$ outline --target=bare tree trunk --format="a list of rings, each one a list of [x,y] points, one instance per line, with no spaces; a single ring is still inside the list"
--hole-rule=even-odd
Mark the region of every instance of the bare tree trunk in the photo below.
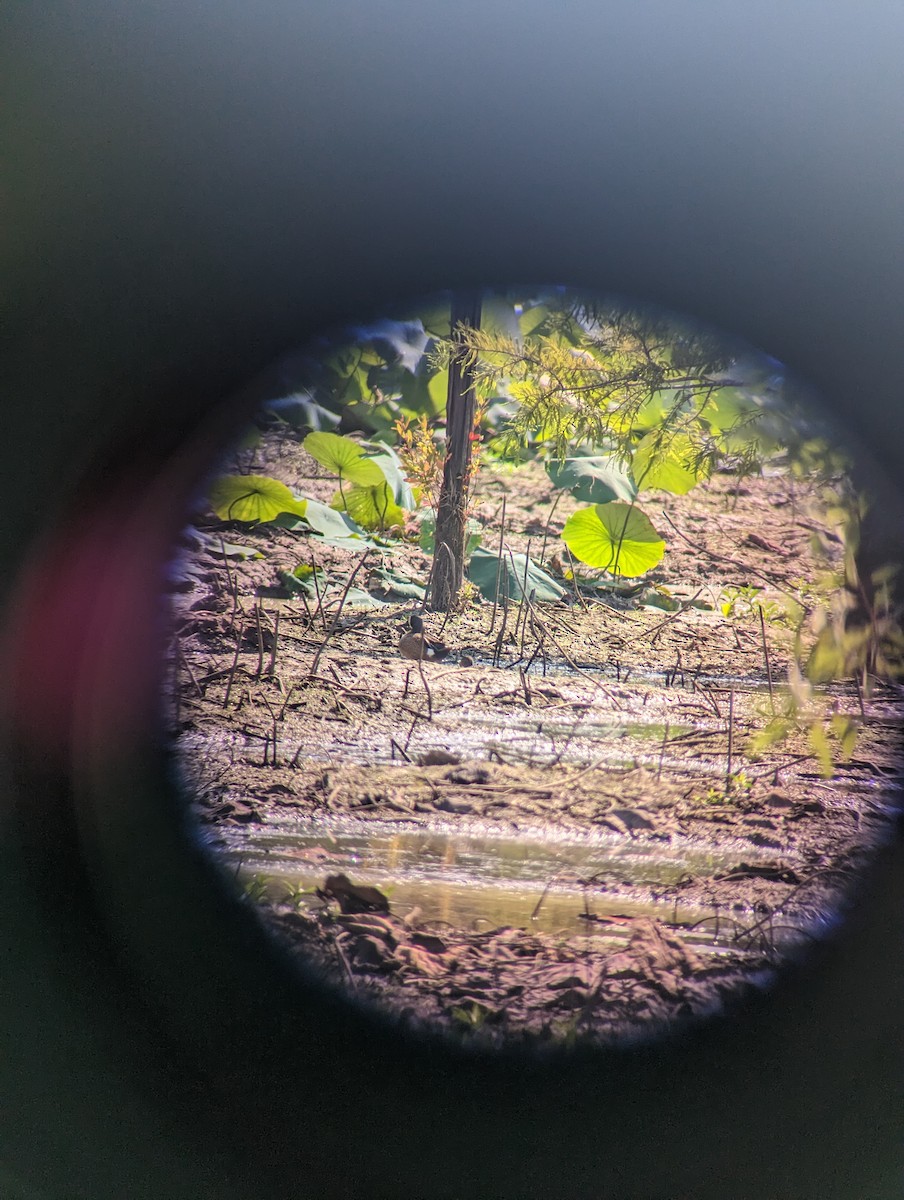
[[[467,364],[463,346],[453,358],[450,366],[446,421],[446,455],[437,514],[430,605],[433,611],[448,612],[454,605],[463,582],[468,492],[470,479],[472,440],[476,405],[475,376],[473,368]],[[481,297],[479,292],[455,292],[452,299],[451,320],[453,341],[461,341],[460,326],[480,328]]]

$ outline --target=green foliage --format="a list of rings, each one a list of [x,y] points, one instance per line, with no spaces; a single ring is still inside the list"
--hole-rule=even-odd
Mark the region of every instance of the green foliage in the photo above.
[[[383,479],[378,485],[372,486],[355,485],[346,492],[338,491],[331,502],[332,509],[345,510],[357,525],[367,530],[384,532],[390,528],[404,525],[405,515],[403,509],[396,504],[389,484]]]
[[[794,707],[792,702],[786,701],[783,711],[771,715],[764,726],[753,735],[748,745],[747,752],[752,759],[759,759],[767,751],[786,740],[791,733],[797,728],[797,724],[793,718]]]
[[[424,585],[398,573],[382,568],[376,572],[386,593],[398,595],[406,599],[411,599],[424,600],[426,590]]]
[[[826,491],[827,514],[843,547],[843,560],[840,573],[829,574],[822,585],[827,598],[810,613],[807,627],[814,639],[806,659],[805,675],[811,683],[818,684],[856,676],[867,693],[873,676],[894,679],[904,677],[904,614],[897,584],[900,568],[898,564],[887,563],[873,571],[868,580],[861,579],[857,561],[861,520],[866,510],[865,498],[842,485],[836,484]],[[798,656],[802,657],[802,630],[798,635]]]
[[[435,546],[436,513],[434,509],[429,509],[423,515],[420,522],[419,545],[426,553],[433,553]],[[465,559],[469,558],[480,545],[482,541],[482,526],[473,518],[468,518],[466,525]]]
[[[901,607],[894,594],[891,577],[887,574],[891,567],[873,573],[870,589],[862,587],[857,577],[846,571],[848,586],[837,592],[829,603],[811,614],[810,627],[817,636],[807,658],[806,675],[813,683],[826,683],[833,680],[858,676],[868,688],[870,677],[899,678],[904,674],[904,633]]]
[[[232,543],[215,536],[208,535],[194,529],[191,534],[209,554],[242,561],[260,559],[265,556],[259,547]]]
[[[757,618],[761,609],[765,623],[772,625],[782,625],[794,629],[799,628],[804,612],[803,604],[789,595],[773,599],[765,599],[762,588],[754,585],[745,585],[737,587],[728,586],[720,594],[718,606],[723,615],[729,618]]]
[[[486,452],[502,461],[516,462],[538,453],[549,459],[550,478],[586,504],[635,503],[639,490],[655,488],[682,494],[709,475],[716,463],[745,468],[756,458],[763,413],[758,393],[730,378],[731,355],[722,339],[657,312],[589,301],[582,296],[555,291],[527,298],[495,294],[484,295],[480,328],[460,331],[475,372],[489,438]],[[400,322],[384,321],[357,333],[355,343],[335,347],[322,361],[323,380],[332,380],[333,404],[362,407],[360,415],[385,436],[393,427],[400,438],[415,419],[427,422],[444,410],[450,363],[461,347],[451,336],[449,303],[445,298]],[[379,481],[357,477],[362,461],[380,466],[399,508],[411,509],[416,501],[401,472],[381,455],[362,460],[357,444],[327,433],[310,435],[304,444],[338,475],[345,505],[345,482],[375,489]],[[363,493],[355,494],[356,519],[368,528],[384,528],[393,521],[376,491],[367,503]],[[648,569],[620,551],[610,565],[625,574]],[[575,451],[583,445],[605,448],[581,459]],[[647,562],[659,561],[646,547]]]
[[[753,781],[741,770],[731,775],[724,785],[720,787],[715,785],[711,786],[704,795],[699,798],[702,803],[710,806],[714,806],[733,803],[737,796],[747,794],[752,790]]]
[[[568,520],[563,530],[562,537],[572,554],[585,564],[628,577],[640,576],[660,562],[665,550],[665,543],[659,536],[649,520],[638,508],[619,502],[611,502],[577,510]]]
[[[719,603],[720,611],[727,617],[746,616],[755,614],[759,596],[762,592],[762,588],[750,585],[745,585],[740,587],[731,586],[724,589],[720,596]]]
[[[379,485],[386,482],[386,477],[380,466],[371,459],[364,457],[360,446],[351,439],[328,432],[313,432],[304,439],[303,445],[305,449],[316,461],[343,480],[363,486]]]
[[[243,891],[246,898],[254,903],[259,903],[266,899],[271,881],[267,876],[256,873],[244,882],[243,887]]]
[[[639,489],[659,489],[678,495],[684,495],[710,474],[712,462],[694,443],[686,433],[680,433],[664,438],[661,430],[645,435],[638,444],[633,454],[633,474]]]
[[[348,438],[325,432],[308,434],[302,445],[320,463],[338,476],[340,486],[329,507],[347,514],[358,529],[383,531],[403,524],[405,516],[401,503],[413,507],[414,497],[401,470],[399,459],[391,449],[384,446],[376,456],[366,457],[359,444]],[[329,536],[343,536],[334,527]],[[342,485],[347,480],[354,485],[347,490]],[[320,513],[321,524],[325,524],[326,518]]]
[[[554,486],[568,490],[579,502],[587,504],[604,504],[617,499],[631,503],[637,495],[638,490],[631,475],[614,455],[604,456],[597,455],[585,457],[576,456],[560,460],[554,459],[546,462],[546,470]]]
[[[378,452],[371,455],[368,461],[378,466],[391,490],[394,502],[402,509],[411,510],[416,507],[417,500],[414,492],[406,477],[401,460],[393,448],[388,446],[381,446]]]
[[[461,609],[465,609],[471,605],[477,603],[480,592],[476,585],[470,579],[465,579],[460,589],[458,599],[458,604]]]
[[[353,608],[378,609],[384,607],[386,602],[363,589],[352,587],[345,594],[344,608]]]
[[[290,905],[297,910],[303,907],[305,901],[309,898],[316,896],[316,888],[307,888],[300,884],[285,883],[285,893],[282,898],[283,903]]]
[[[473,1031],[480,1029],[485,1022],[490,1010],[485,1006],[476,1001],[472,1001],[468,1007],[456,1007],[451,1010],[451,1015],[458,1025],[466,1030]]]
[[[652,429],[660,439],[659,456],[673,465],[699,464],[726,455],[724,420],[720,422],[715,397],[733,382],[718,375],[728,364],[725,348],[713,338],[689,334],[674,322],[651,312],[615,310],[595,311],[584,302],[564,300],[554,312],[548,303],[532,318],[530,308],[522,315],[518,336],[499,334],[482,327],[464,334],[481,378],[516,402],[508,427],[514,438],[548,444],[555,458],[565,458],[572,444],[610,445],[623,462],[629,459],[637,443]],[[447,366],[454,348],[442,341],[434,352],[434,363]],[[745,411],[738,413],[735,424],[760,412],[755,402],[749,399]],[[672,447],[669,443],[680,436],[685,443]]]
[[[325,591],[327,581],[325,572],[321,569],[314,569],[311,565],[302,563],[292,571],[277,571],[277,577],[281,585],[291,594],[298,594],[302,593],[310,597],[316,597],[319,589],[320,595]]]
[[[729,802],[730,797],[726,789],[716,787],[715,785],[710,787],[707,791],[701,798],[702,803],[709,805],[720,805]]]
[[[272,402],[266,406],[266,412],[299,433],[321,430],[334,430],[339,423],[341,417],[314,401],[307,393],[296,393]]]
[[[431,327],[431,313],[425,310],[405,320],[382,320],[368,328],[348,328],[326,351],[306,359],[300,391],[318,423],[314,424],[304,407],[280,401],[270,407],[280,416],[285,412],[296,427],[329,428],[327,419],[319,415],[324,411],[341,415],[357,428],[369,430],[381,437],[390,437],[399,417],[415,417],[422,412],[432,418],[444,413],[448,383],[447,371],[434,369],[427,355],[437,334],[449,336],[449,302],[440,302],[435,310],[436,328]]]
[[[638,599],[638,604],[644,607],[651,608],[665,612],[676,612],[681,610],[683,604],[665,588],[644,588]]]
[[[219,477],[210,488],[209,499],[212,509],[221,520],[261,523],[271,521],[281,513],[290,513],[300,517],[305,517],[306,502],[296,498],[286,486],[277,480],[268,477],[255,475],[229,475]]]
[[[370,544],[365,531],[347,514],[313,500],[308,500],[305,515],[305,522],[315,533],[319,534],[325,543],[342,548],[360,550],[363,543]]]
[[[774,700],[770,706],[765,724],[750,740],[746,753],[755,760],[793,735],[804,736],[810,752],[815,758],[824,779],[833,776],[836,761],[848,761],[855,747],[861,723],[853,717],[838,711],[837,702],[828,700],[801,671],[793,660],[789,669],[789,690],[779,701],[776,709]]]
[[[490,442],[491,453],[513,463],[531,453],[548,457],[547,470],[555,485],[568,488],[580,502],[600,506],[626,501],[634,517],[612,510],[608,516],[634,528],[610,528],[607,516],[589,509],[571,519],[565,544],[584,563],[636,577],[659,563],[665,546],[635,502],[640,491],[654,489],[683,494],[708,477],[716,466],[749,471],[770,443],[762,433],[763,408],[758,393],[730,378],[731,355],[723,339],[651,310],[632,310],[566,295],[541,297],[518,306],[517,330],[484,327],[460,331],[483,394],[505,400],[505,418]],[[449,338],[437,342],[431,356],[435,369],[448,367],[458,348]],[[575,451],[582,446],[606,447],[581,459]]]
[[[438,435],[437,423],[430,420],[424,412],[413,418],[404,414],[395,422],[394,430],[398,439],[399,455],[406,473],[423,495],[428,496],[433,504],[437,502],[442,480],[444,457],[444,448]]]
[[[478,549],[472,554],[468,568],[468,577],[486,598],[495,599],[498,579],[500,597],[507,594],[512,600],[521,601],[525,589],[528,597],[540,602],[557,600],[565,594],[563,588],[536,564],[524,555],[504,552],[502,558],[494,552],[484,549]]]

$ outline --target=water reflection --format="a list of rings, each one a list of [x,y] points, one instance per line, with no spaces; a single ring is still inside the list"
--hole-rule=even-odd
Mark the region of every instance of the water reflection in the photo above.
[[[544,932],[600,936],[593,919],[610,916],[651,916],[672,924],[691,926],[704,923],[692,939],[698,944],[717,946],[720,942],[711,907],[683,903],[678,885],[686,876],[730,869],[738,856],[691,849],[677,851],[619,844],[616,839],[544,839],[395,830],[391,828],[332,827],[328,834],[312,825],[300,824],[288,829],[263,828],[237,838],[225,856],[234,863],[240,880],[265,879],[267,897],[277,903],[303,889],[316,905],[315,891],[327,874],[336,870],[352,872],[356,883],[378,887],[390,897],[393,911],[400,915],[417,908],[426,923],[444,922],[457,928],[476,929],[506,926]],[[637,899],[623,894],[634,885],[644,886],[653,898]],[[618,936],[618,928],[605,928],[605,936]]]

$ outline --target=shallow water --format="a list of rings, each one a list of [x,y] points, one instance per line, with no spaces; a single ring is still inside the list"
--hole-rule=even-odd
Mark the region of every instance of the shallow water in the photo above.
[[[410,734],[403,749],[410,760],[437,749],[468,759],[484,760],[497,751],[505,760],[540,766],[555,763],[587,765],[590,761],[617,770],[642,766],[659,770],[681,770],[688,761],[677,752],[685,736],[721,730],[721,722],[710,720],[670,722],[658,710],[645,716],[635,711],[614,716],[570,717],[537,710],[536,716],[515,716],[510,708],[486,707],[474,712],[456,708],[453,722],[441,713],[431,721],[419,724]],[[369,735],[366,729],[359,730],[354,741],[348,740],[344,731],[318,730],[303,741],[286,735],[280,740],[280,762],[290,762],[301,756],[309,762],[341,761],[368,765],[389,763],[400,758],[398,746],[384,734]],[[218,734],[207,731],[201,736],[187,732],[182,738],[183,751],[202,756],[213,743],[220,749],[254,754],[259,747],[262,755],[264,738],[240,733]],[[694,772],[720,778],[727,772],[720,737],[711,754],[692,758]]]
[[[390,825],[348,823],[326,828],[309,823],[266,827],[224,835],[223,857],[244,883],[256,875],[266,880],[268,898],[279,901],[298,888],[312,893],[331,874],[345,872],[355,883],[376,886],[385,892],[397,916],[418,907],[425,922],[445,922],[457,928],[480,930],[506,925],[547,933],[588,934],[614,931],[585,918],[589,915],[649,916],[689,926],[704,921],[695,938],[702,946],[725,944],[717,929],[713,910],[681,904],[676,886],[686,873],[707,874],[736,865],[738,855],[720,855],[693,849],[666,855],[659,848],[620,844],[602,837],[580,839],[564,836],[552,840],[454,831],[399,830]],[[619,883],[647,884],[654,899],[646,901],[619,898]],[[723,920],[722,936],[730,931]]]

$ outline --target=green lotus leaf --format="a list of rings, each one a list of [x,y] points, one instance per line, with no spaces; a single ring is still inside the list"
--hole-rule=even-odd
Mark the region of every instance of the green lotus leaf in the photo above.
[[[408,577],[384,568],[380,569],[377,573],[387,593],[392,593],[407,598],[423,600],[425,595],[425,586]]]
[[[391,489],[395,501],[402,509],[411,510],[416,507],[416,501],[411,487],[406,478],[398,456],[391,447],[385,447],[380,453],[372,455],[368,460],[375,463],[379,467]]]
[[[332,508],[346,511],[357,524],[367,530],[385,530],[394,526],[404,524],[405,516],[404,510],[396,504],[392,490],[384,477],[378,485],[370,486],[356,485],[345,491],[336,493],[331,503]]]
[[[563,530],[562,537],[572,554],[585,564],[627,577],[638,577],[658,564],[662,559],[666,543],[660,538],[649,519],[639,508],[619,502],[611,502],[577,510],[568,520]]]
[[[260,547],[232,543],[192,528],[190,537],[211,554],[242,560],[250,560],[263,558],[264,554]]]
[[[675,434],[664,441],[660,433],[653,432],[645,436],[637,446],[633,459],[633,475],[639,489],[644,490],[656,488],[678,495],[684,495],[709,474],[708,464],[698,462],[698,450],[685,434]]]
[[[323,431],[310,433],[304,440],[303,447],[316,461],[341,478],[355,484],[366,486],[378,485],[386,480],[380,466],[371,459],[365,458],[359,445],[350,438]]]
[[[313,500],[309,500],[307,505],[306,520],[311,529],[332,545],[351,545],[360,550],[362,542],[368,541],[365,531],[345,513]]]
[[[300,593],[313,597],[325,591],[327,584],[326,574],[323,570],[315,569],[308,564],[300,564],[291,572],[283,570],[277,571],[277,577],[283,589],[290,595],[296,595]]]
[[[728,432],[743,423],[747,424],[751,417],[756,417],[761,410],[750,389],[739,387],[724,387],[707,396],[697,405],[700,415],[714,432],[721,433]]]
[[[643,591],[638,601],[639,605],[665,612],[678,612],[681,608],[681,603],[673,596],[662,590],[654,588],[648,588]]]
[[[538,304],[523,310],[518,319],[520,333],[523,339],[538,332],[550,316],[548,305]]]
[[[268,402],[264,407],[264,411],[296,430],[309,432],[337,427],[340,421],[339,414],[331,411],[315,401],[311,396],[303,392],[299,392]]]
[[[500,568],[500,556],[494,552],[484,549],[476,549],[472,555],[468,567],[468,577],[488,600],[495,597],[498,576],[500,595],[508,594],[511,599],[521,601],[525,585],[527,595],[537,601],[555,601],[565,594],[563,588],[537,565],[523,554],[503,554]]]
[[[663,388],[652,393],[636,410],[631,412],[625,426],[637,431],[648,430],[660,430],[664,424],[675,421],[695,411],[697,407],[693,397],[686,389],[672,388]]]
[[[344,604],[344,608],[380,608],[385,606],[386,602],[366,591],[356,587],[351,587],[345,595]]]
[[[612,456],[568,457],[561,462],[554,460],[546,464],[546,470],[554,486],[570,491],[578,501],[587,504],[607,503],[619,499],[630,503],[637,496],[637,489],[629,472]]]
[[[447,403],[449,380],[449,370],[441,369],[430,376],[427,385],[428,404],[418,411],[424,411],[431,415],[438,415],[444,411]]]
[[[306,501],[297,499],[285,484],[270,477],[252,475],[240,476],[231,475],[218,478],[211,488],[209,495],[210,505],[221,520],[232,520],[253,523],[269,522],[281,513],[291,513],[301,517],[305,517]]]

